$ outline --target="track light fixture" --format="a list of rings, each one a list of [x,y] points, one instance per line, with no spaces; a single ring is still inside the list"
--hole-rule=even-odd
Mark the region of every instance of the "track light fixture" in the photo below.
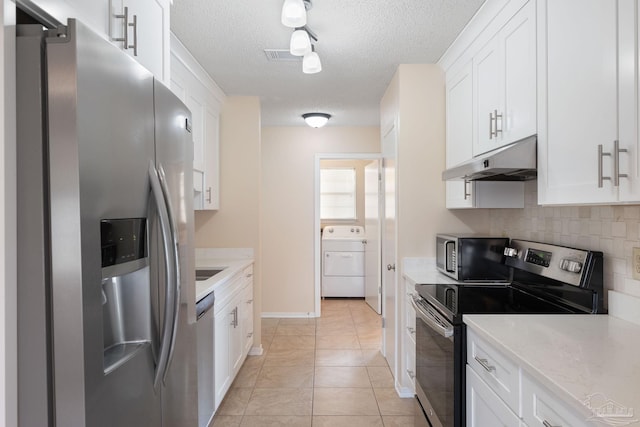
[[[318,36],[306,26],[307,18],[307,11],[312,8],[311,0],[284,0],[282,11],[282,24],[295,29],[290,38],[290,54],[296,56],[303,56],[303,72],[306,74],[314,74],[320,72],[322,68],[321,62],[319,57],[315,50],[311,40],[318,42]]]
[[[292,28],[305,26],[307,21],[307,16],[306,14],[307,10],[311,9],[311,0],[285,0],[283,5],[281,17],[281,21],[283,25]]]

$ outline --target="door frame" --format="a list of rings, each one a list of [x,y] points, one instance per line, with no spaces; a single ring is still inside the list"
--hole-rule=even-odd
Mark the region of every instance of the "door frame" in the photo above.
[[[382,160],[382,153],[320,153],[315,155],[314,164],[314,309],[316,318],[321,316],[321,234],[320,230],[321,226],[320,213],[320,165],[322,160]]]

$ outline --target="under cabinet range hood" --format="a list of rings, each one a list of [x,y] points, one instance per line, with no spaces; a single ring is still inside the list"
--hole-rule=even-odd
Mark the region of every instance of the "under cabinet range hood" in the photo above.
[[[442,180],[491,181],[523,181],[537,179],[537,153],[536,155],[537,137],[534,135],[529,137],[473,158],[468,161],[445,170],[442,174]]]

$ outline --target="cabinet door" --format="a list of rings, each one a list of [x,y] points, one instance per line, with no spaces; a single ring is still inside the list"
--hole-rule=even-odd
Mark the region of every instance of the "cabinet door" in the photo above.
[[[472,158],[473,128],[473,92],[472,63],[468,62],[458,70],[447,74],[446,91],[446,132],[447,136],[446,147],[446,164],[449,168]],[[446,186],[446,208],[468,208],[473,207],[472,184],[464,181],[447,181]]]
[[[489,426],[496,427],[502,426],[506,427],[521,426],[521,421],[507,406],[483,381],[467,364],[466,369],[467,374],[466,381],[466,425],[469,427],[485,427]]]
[[[226,306],[215,315],[214,329],[215,327],[214,340],[214,357],[215,373],[214,377],[215,383],[215,407],[218,408],[231,384],[232,380],[230,356],[230,332],[233,327],[233,311],[235,307]]]
[[[602,176],[612,177],[612,156],[598,158],[598,146],[602,145],[603,152],[611,152],[617,136],[617,1],[607,0],[568,0],[562,1],[538,0],[538,7],[538,151],[538,195],[540,204],[599,203],[609,203],[617,200],[617,191],[610,180],[605,180],[599,189],[599,161],[602,166]]]
[[[215,210],[219,209],[220,201],[219,178],[219,114],[212,108],[207,108],[204,124],[205,128],[204,132],[205,136],[203,144],[203,165],[205,173],[204,179],[203,198],[203,210]]]
[[[169,0],[111,0],[112,15],[111,20],[111,38],[123,38],[125,29],[127,30],[128,46],[124,47],[124,42],[115,42],[147,69],[159,80],[168,85],[170,84],[169,63],[170,48],[169,13]],[[123,15],[125,6],[128,11],[128,22],[126,26],[123,18],[117,18],[113,15]]]
[[[241,323],[243,346],[243,355],[248,354],[253,344],[253,285],[251,279],[249,279],[248,283],[242,293],[241,306]]]
[[[640,134],[640,109],[637,101],[640,97],[640,58],[638,33],[640,25],[640,11],[635,0],[618,0],[618,6],[619,62],[618,66],[619,80],[619,115],[618,120],[620,149],[627,150],[618,154],[620,165],[620,173],[628,176],[620,178],[619,191],[619,200],[625,202],[640,202],[640,152],[639,148]]]
[[[473,152],[474,156],[484,153],[500,146],[504,138],[504,134],[496,133],[496,129],[502,129],[504,122],[504,116],[496,119],[496,111],[499,116],[502,110],[501,103],[502,92],[500,46],[497,34],[473,58],[473,85],[474,91],[475,113]]]
[[[585,418],[564,404],[561,399],[554,395],[536,381],[527,375],[523,375],[522,382],[522,397],[523,419],[527,424],[532,426],[545,425],[569,427],[576,427],[586,425]]]
[[[502,134],[498,136],[503,138],[502,144],[514,142],[535,134],[537,129],[536,118],[536,45],[535,10],[533,1],[529,1],[505,26],[499,33],[500,48],[503,58],[501,63],[502,67],[503,103],[498,113],[503,115],[502,123],[498,122],[502,130]]]
[[[240,315],[241,317],[240,307],[243,305],[241,300],[242,294],[240,294],[235,300],[233,315],[234,324],[230,327],[229,347],[230,369],[232,377],[238,372],[244,359],[243,356],[244,341],[242,333],[241,320]]]

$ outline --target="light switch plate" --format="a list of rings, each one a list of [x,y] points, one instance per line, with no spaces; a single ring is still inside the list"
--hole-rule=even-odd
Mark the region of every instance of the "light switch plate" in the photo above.
[[[640,280],[640,248],[638,247],[634,247],[633,249],[632,262],[632,276],[634,280]]]

